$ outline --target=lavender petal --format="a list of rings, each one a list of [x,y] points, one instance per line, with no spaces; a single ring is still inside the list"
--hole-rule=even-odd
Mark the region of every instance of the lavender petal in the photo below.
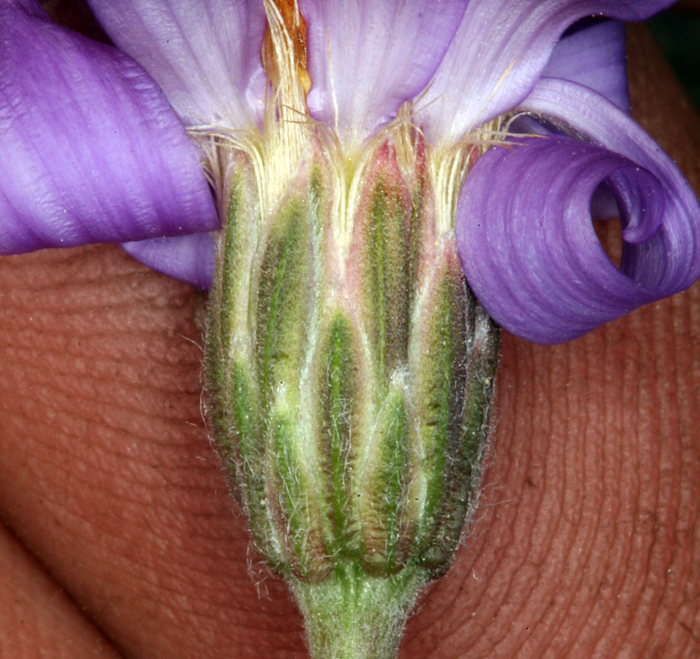
[[[188,125],[214,125],[240,129],[260,124],[263,113],[266,80],[260,56],[266,22],[263,4],[260,0],[186,0],[89,0],[90,5],[101,24],[117,46],[138,61],[162,88],[169,101]]]
[[[216,248],[216,238],[210,233],[198,233],[185,236],[158,238],[142,241],[131,242],[122,244],[122,248],[134,258],[150,268],[184,282],[202,289],[208,289],[212,286]]]
[[[442,140],[453,141],[515,107],[525,99],[540,77],[561,34],[575,21],[587,16],[606,16],[620,20],[643,20],[671,4],[670,0],[585,0],[578,2],[567,0],[525,0],[515,3],[510,0],[471,0],[456,34],[435,77],[417,107],[416,112],[429,139],[434,142]]]
[[[313,85],[307,99],[310,112],[313,117],[334,127],[346,141],[359,143],[393,119],[400,105],[418,95],[426,86],[435,72],[458,26],[467,4],[466,0],[414,0],[399,3],[368,0],[300,0],[301,11],[307,22],[308,38],[308,68]]]
[[[575,82],[591,88],[600,93],[624,110],[629,112],[630,106],[626,67],[625,32],[624,24],[619,21],[605,20],[598,21],[564,35],[554,48],[549,60],[542,73],[542,77],[555,77]]]
[[[35,0],[7,3],[0,10],[0,153],[0,254],[20,253],[48,247],[65,247],[95,242],[118,242],[212,230],[219,227],[214,205],[194,147],[182,125],[157,86],[129,56],[52,24]]]
[[[521,337],[544,344],[571,340],[642,305],[676,293],[691,285],[700,276],[700,208],[691,188],[673,162],[631,118],[604,97],[583,86],[555,79],[543,79],[522,106],[525,110],[569,124],[586,142],[563,136],[537,137],[514,137],[511,147],[494,147],[478,160],[465,182],[458,206],[457,241],[467,278],[485,308],[505,328]],[[591,220],[591,198],[600,184],[605,183],[615,196],[623,224],[623,256],[619,269],[611,262],[596,237]]]

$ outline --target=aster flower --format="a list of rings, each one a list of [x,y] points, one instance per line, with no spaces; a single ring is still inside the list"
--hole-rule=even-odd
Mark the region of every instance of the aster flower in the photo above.
[[[143,263],[201,287],[212,287],[207,344],[207,385],[214,436],[235,490],[250,520],[255,543],[272,568],[287,578],[304,612],[312,649],[317,656],[391,656],[418,589],[448,567],[475,498],[497,353],[497,330],[464,284],[461,267],[479,300],[500,325],[540,343],[569,340],[644,303],[682,290],[698,277],[698,204],[676,167],[628,117],[621,25],[599,21],[558,38],[574,21],[599,12],[617,19],[642,19],[666,5],[662,2],[462,1],[394,3],[338,2],[92,2],[94,11],[120,51],[96,44],[51,25],[34,1],[8,1],[2,9],[1,149],[6,158],[0,181],[0,250],[5,254],[98,241],[118,242]],[[597,216],[621,214],[625,246],[618,270],[595,239],[590,212]]]
[[[392,3],[299,3],[308,26],[309,114],[331,126],[346,141],[359,145],[390,122],[405,101],[413,101],[415,121],[432,144],[447,147],[514,109],[545,117],[567,136],[587,143],[585,155],[565,139],[542,141],[520,138],[521,148],[494,148],[466,180],[457,220],[461,253],[470,284],[491,314],[510,331],[538,342],[569,340],[636,307],[684,289],[698,277],[696,201],[680,173],[619,106],[625,102],[623,34],[613,22],[557,41],[567,27],[584,16],[603,15],[622,20],[642,20],[672,3],[666,1],[622,2],[475,2],[412,3],[399,12]],[[264,10],[260,2],[92,2],[93,10],[122,53],[49,24],[37,2],[8,0],[2,8],[2,191],[0,253],[8,254],[101,241],[118,242],[146,264],[202,288],[211,285],[215,242],[207,232],[220,226],[193,150],[170,106],[189,127],[206,124],[236,130],[262,126],[266,84],[260,56],[265,27]],[[562,169],[574,159],[587,162],[588,188],[612,190],[626,224],[623,262],[618,270],[610,263],[589,227],[587,195],[578,171],[553,194],[546,168]],[[533,206],[531,197],[547,203],[546,208]]]

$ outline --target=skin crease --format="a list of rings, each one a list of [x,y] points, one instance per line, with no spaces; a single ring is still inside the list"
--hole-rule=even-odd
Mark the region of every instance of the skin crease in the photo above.
[[[269,575],[250,549],[243,519],[235,510],[207,435],[201,412],[201,347],[192,315],[203,306],[200,293],[138,265],[116,247],[101,245],[0,258],[0,517],[0,657],[214,658],[306,656],[300,618],[282,583]],[[541,348],[504,334],[496,405],[497,423],[477,517],[448,577],[432,586],[406,631],[401,658],[528,658],[696,657],[700,655],[700,285],[687,292],[641,310],[568,345]],[[630,30],[630,70],[635,116],[677,161],[700,192],[700,123],[641,27]],[[615,252],[616,233],[606,228],[601,232]]]

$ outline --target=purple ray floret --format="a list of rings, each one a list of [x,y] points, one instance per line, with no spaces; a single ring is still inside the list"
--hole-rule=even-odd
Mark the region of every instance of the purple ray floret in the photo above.
[[[539,343],[557,343],[577,337],[640,306],[686,289],[700,274],[700,209],[694,194],[676,166],[627,114],[588,88],[558,79],[542,79],[522,108],[568,125],[582,140],[559,135],[513,138],[509,146],[492,148],[476,163],[465,184],[458,207],[457,238],[465,272],[473,289],[491,315],[508,330]],[[600,184],[605,184],[615,197],[623,225],[623,254],[619,270],[611,261],[596,238],[591,219],[591,198]]]
[[[263,3],[259,0],[191,0],[176,2],[161,0],[90,0],[89,3],[100,23],[118,47],[139,62],[160,86],[175,109],[188,125],[213,124],[242,129],[250,124],[261,124],[266,82],[260,59],[260,53],[266,21]]]
[[[0,12],[0,148],[0,254],[20,253],[48,247],[65,247],[96,242],[116,242],[218,229],[218,220],[196,151],[183,126],[158,87],[135,61],[121,52],[51,24],[37,2],[7,3]]]
[[[340,135],[347,139],[363,139],[391,121],[402,103],[421,94],[435,73],[462,19],[467,3],[463,0],[415,0],[411,2],[368,2],[364,0],[300,0],[300,8],[308,23],[309,70],[313,85],[308,97],[309,111],[313,117],[337,128]]]
[[[524,100],[537,82],[561,34],[574,22],[584,17],[601,16],[630,21],[644,20],[673,2],[654,0],[579,0],[470,0],[461,24],[421,104],[421,116],[428,135],[433,141],[446,137],[454,139],[511,109]]]

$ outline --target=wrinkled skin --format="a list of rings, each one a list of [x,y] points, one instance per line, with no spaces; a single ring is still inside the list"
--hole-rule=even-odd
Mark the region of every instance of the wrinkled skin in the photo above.
[[[207,435],[201,412],[201,344],[193,317],[203,300],[192,289],[142,267],[113,246],[95,246],[0,259],[0,513],[7,526],[0,526],[0,655],[10,657],[278,657],[305,656],[300,618],[283,585],[269,575],[250,550],[242,516],[233,507]],[[406,633],[400,657],[571,657],[697,657],[700,651],[700,285],[687,292],[644,309],[568,345],[541,348],[504,335],[497,404],[498,422],[476,523],[448,577],[431,588]],[[635,27],[630,44],[633,103],[647,130],[668,150],[700,192],[700,122],[680,97],[643,31]]]

